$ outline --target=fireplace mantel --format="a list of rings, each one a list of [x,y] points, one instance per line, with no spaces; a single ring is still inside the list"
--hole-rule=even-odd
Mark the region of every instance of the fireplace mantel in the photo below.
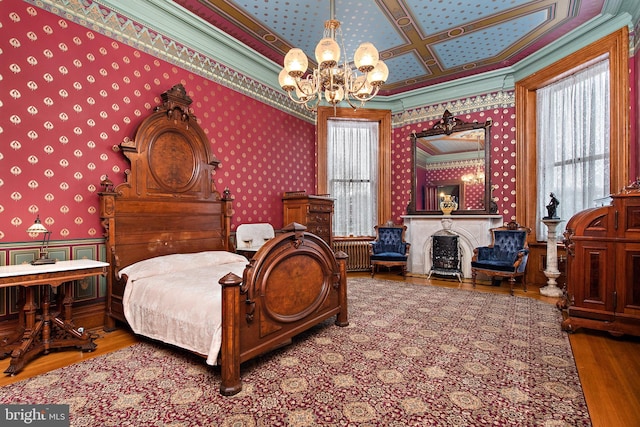
[[[503,225],[502,215],[457,215],[445,216],[423,215],[404,215],[402,220],[407,227],[406,240],[411,243],[411,247],[407,270],[414,275],[428,275],[431,268],[431,255],[432,235],[441,230],[448,230],[460,236],[459,242],[462,256],[461,267],[464,278],[471,278],[471,258],[475,247],[491,244],[491,235],[489,229]]]

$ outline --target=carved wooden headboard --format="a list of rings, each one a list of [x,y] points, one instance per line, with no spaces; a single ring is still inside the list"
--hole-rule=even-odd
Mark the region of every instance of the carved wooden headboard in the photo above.
[[[107,179],[101,183],[103,190],[100,194],[100,212],[102,223],[106,231],[107,258],[112,264],[114,275],[121,268],[140,260],[167,254],[196,252],[204,250],[229,250],[230,225],[232,212],[231,199],[227,193],[222,197],[216,189],[212,176],[219,162],[212,153],[208,139],[189,108],[192,101],[180,83],[161,95],[163,103],[139,125],[133,140],[127,139],[119,145],[131,166],[124,183],[115,186]]]

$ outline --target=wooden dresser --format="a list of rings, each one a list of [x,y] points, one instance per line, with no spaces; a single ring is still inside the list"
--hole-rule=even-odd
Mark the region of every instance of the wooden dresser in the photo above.
[[[564,243],[567,250],[567,291],[563,305],[567,308],[568,316],[562,323],[562,329],[572,331],[581,327],[607,331],[614,335],[640,335],[640,180],[612,197],[612,205],[588,209],[578,213],[569,220],[566,226]]]
[[[324,196],[308,195],[303,192],[285,192],[283,198],[283,225],[285,226],[293,222],[301,224],[307,227],[307,231],[312,233],[320,237],[332,248],[332,233],[333,199]]]

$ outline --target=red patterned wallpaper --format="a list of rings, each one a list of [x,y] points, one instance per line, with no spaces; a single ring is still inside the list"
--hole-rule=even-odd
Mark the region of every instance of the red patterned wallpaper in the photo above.
[[[124,180],[124,171],[128,166],[116,146],[127,137],[133,137],[137,125],[160,101],[159,95],[177,83],[182,83],[193,100],[192,108],[211,141],[213,153],[223,162],[214,177],[219,191],[228,186],[236,199],[234,225],[245,222],[269,222],[278,228],[282,226],[281,194],[285,191],[301,189],[313,193],[315,177],[315,126],[202,77],[84,27],[18,0],[2,0],[0,19],[0,216],[0,242],[25,241],[30,239],[25,231],[38,214],[52,233],[52,240],[101,237],[103,231],[98,218],[98,199],[99,183],[105,174],[117,184]]]

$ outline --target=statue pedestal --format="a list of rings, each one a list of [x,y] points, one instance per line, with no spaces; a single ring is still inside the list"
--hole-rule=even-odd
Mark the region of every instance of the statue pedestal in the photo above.
[[[557,237],[556,232],[557,226],[564,220],[552,218],[553,219],[543,219],[542,221],[548,228],[547,248],[546,261],[546,270],[543,272],[548,279],[547,286],[540,288],[540,294],[551,297],[563,297],[563,292],[557,285],[556,279],[561,275],[560,271],[558,270],[557,249]]]

